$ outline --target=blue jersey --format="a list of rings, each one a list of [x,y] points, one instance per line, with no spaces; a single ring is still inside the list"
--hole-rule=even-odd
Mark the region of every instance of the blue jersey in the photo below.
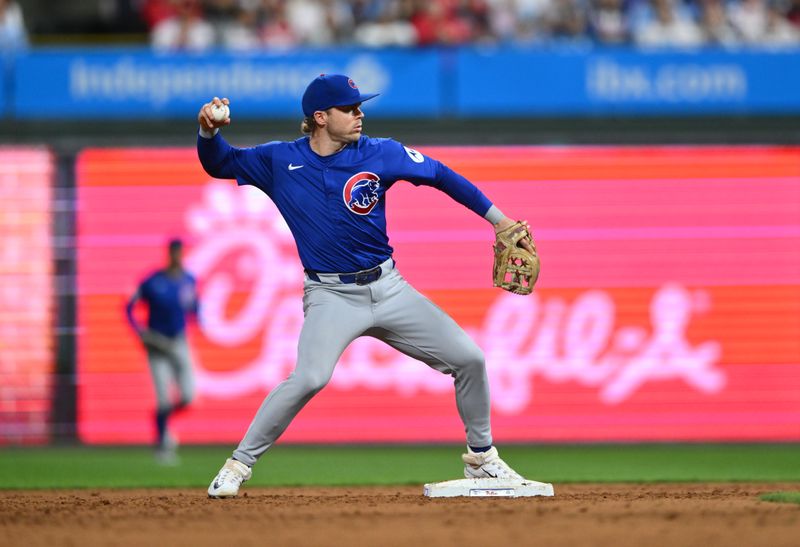
[[[236,179],[238,184],[255,186],[267,194],[275,204],[287,223],[294,237],[302,264],[306,269],[318,272],[353,272],[371,268],[388,259],[393,251],[387,235],[385,211],[386,193],[397,180],[406,180],[414,184],[435,187],[481,216],[485,216],[492,204],[478,188],[440,162],[430,158],[391,139],[377,139],[364,136],[335,154],[323,157],[311,150],[308,136],[292,142],[273,142],[250,148],[232,148],[218,132],[213,138],[198,137],[198,156],[207,173],[216,178]]]
[[[148,329],[170,337],[174,337],[184,332],[186,325],[186,313],[198,314],[198,304],[195,278],[187,272],[181,272],[178,277],[171,276],[164,270],[159,270],[144,279],[138,288],[136,293],[130,301],[127,309],[129,322],[138,330],[137,326],[133,317],[133,308],[136,301],[140,298],[148,304]]]

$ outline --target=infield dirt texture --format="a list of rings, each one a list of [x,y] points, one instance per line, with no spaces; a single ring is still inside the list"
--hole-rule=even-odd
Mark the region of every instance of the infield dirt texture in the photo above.
[[[404,546],[570,546],[583,545],[614,546],[720,546],[767,545],[772,547],[800,545],[800,505],[760,501],[759,494],[781,489],[798,490],[800,483],[689,484],[588,484],[556,486],[555,498],[485,499],[429,499],[421,496],[421,487],[253,488],[236,500],[207,500],[202,489],[154,490],[0,491],[0,544],[26,546],[71,545],[85,547],[116,545],[212,546]]]
[[[232,546],[400,546],[404,547],[587,546],[631,547],[672,546],[800,546],[800,503],[776,503],[760,499],[765,493],[786,492],[796,501],[800,488],[800,444],[705,445],[624,445],[506,446],[501,451],[525,476],[554,483],[556,497],[508,499],[490,498],[429,499],[422,495],[422,483],[459,478],[461,446],[277,446],[260,462],[237,500],[208,500],[206,486],[229,453],[229,447],[182,447],[179,467],[158,467],[147,447],[77,447],[5,448],[0,451],[0,546]]]

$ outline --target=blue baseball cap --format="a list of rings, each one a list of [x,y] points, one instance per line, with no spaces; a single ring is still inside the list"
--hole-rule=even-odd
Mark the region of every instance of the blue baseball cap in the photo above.
[[[335,106],[348,106],[366,101],[379,95],[378,93],[366,94],[361,94],[358,88],[351,78],[345,75],[337,74],[321,74],[307,86],[302,99],[302,106],[304,115],[310,117],[317,111],[323,111]]]

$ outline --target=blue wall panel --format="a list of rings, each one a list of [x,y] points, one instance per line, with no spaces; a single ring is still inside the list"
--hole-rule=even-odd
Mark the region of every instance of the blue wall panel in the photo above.
[[[77,50],[73,51],[35,51],[18,60],[15,84],[15,113],[21,118],[79,117],[131,118],[182,117],[196,114],[201,104],[216,96],[230,96],[232,116],[261,116],[302,117],[300,100],[306,85],[320,73],[344,72],[350,75],[363,92],[380,92],[381,96],[371,101],[368,114],[397,116],[414,115],[438,116],[441,107],[439,57],[434,51],[399,50],[377,53],[363,50],[343,51],[312,50],[287,54],[158,55],[147,50]]]
[[[458,52],[456,109],[460,115],[475,116],[526,114],[545,115],[624,114],[651,114],[800,113],[800,50],[773,52],[704,50],[692,52],[643,52],[632,50],[579,50],[466,49]]]
[[[800,51],[730,51],[716,50],[643,52],[631,49],[580,49],[564,47],[533,48],[473,48],[460,49],[336,50],[302,50],[277,54],[260,54],[160,55],[147,50],[35,50],[17,58],[13,75],[13,114],[20,118],[183,118],[195,115],[200,105],[215,95],[231,98],[233,117],[301,117],[300,98],[307,83],[321,72],[342,72],[351,75],[363,91],[382,93],[366,109],[367,115],[387,117],[601,115],[800,114]]]

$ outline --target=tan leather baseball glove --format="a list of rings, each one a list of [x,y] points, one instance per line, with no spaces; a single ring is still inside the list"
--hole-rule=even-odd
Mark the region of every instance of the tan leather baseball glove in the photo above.
[[[493,248],[494,252],[493,285],[516,294],[526,295],[531,293],[539,275],[540,263],[538,255],[530,233],[526,225],[519,221],[511,226],[497,233]],[[533,254],[518,244],[525,238],[534,250]]]

